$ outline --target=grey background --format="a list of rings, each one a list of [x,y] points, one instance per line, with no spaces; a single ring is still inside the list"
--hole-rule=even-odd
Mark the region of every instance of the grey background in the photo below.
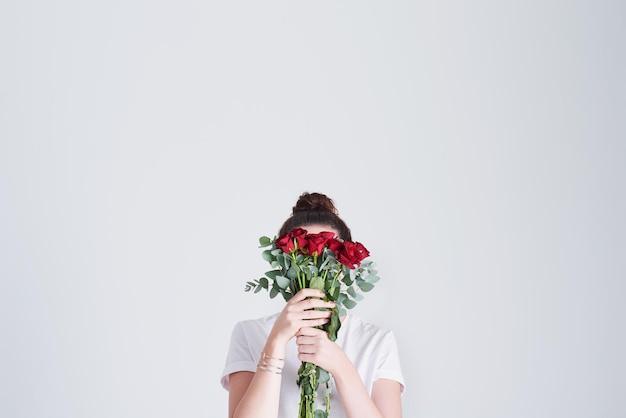
[[[218,383],[234,321],[276,312],[283,302],[243,292],[243,284],[267,270],[256,243],[260,235],[274,235],[302,191],[320,191],[332,196],[357,239],[369,247],[383,280],[353,312],[395,331],[406,376],[405,417],[507,417],[626,417],[624,272],[625,268],[625,5],[618,1],[269,1],[8,1],[0,6],[0,417],[29,417],[226,417],[227,394]]]

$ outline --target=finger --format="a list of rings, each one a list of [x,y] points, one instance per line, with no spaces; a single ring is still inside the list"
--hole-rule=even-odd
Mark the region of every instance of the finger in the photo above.
[[[296,334],[296,338],[295,339],[296,345],[300,346],[301,345],[306,345],[311,344],[311,342],[312,338],[307,336],[303,336]]]
[[[321,298],[325,296],[325,292],[315,289],[308,288],[304,288],[297,292],[297,293],[289,300],[294,302],[295,303],[302,301],[309,297]]]
[[[310,298],[302,300],[296,300],[295,301],[293,297],[287,304],[286,309],[290,311],[298,311],[311,310],[320,308],[327,309],[331,309],[336,306],[335,302],[329,301],[325,301],[321,299],[317,298]]]
[[[303,309],[328,308],[331,308],[335,307],[335,303],[331,301],[325,301],[321,299],[313,298],[311,299],[306,299],[297,303],[298,306]]]
[[[310,345],[298,345],[298,353],[303,354],[314,354],[316,351],[314,346]]]
[[[328,318],[332,315],[332,311],[326,310],[304,310],[298,315],[303,319],[313,319]]]
[[[289,302],[285,309],[292,311],[299,311],[312,310],[320,308],[327,309],[331,309],[336,306],[334,302],[330,301],[325,301],[321,299],[314,298],[312,299],[307,299],[295,302]]]
[[[315,337],[326,333],[326,331],[315,328],[312,325],[310,326],[303,327],[298,330],[295,335],[298,337]]]
[[[328,312],[332,312],[332,308],[336,305],[332,302],[325,302],[318,299],[308,299],[301,302],[294,306],[295,311],[296,310],[308,312],[309,311]]]

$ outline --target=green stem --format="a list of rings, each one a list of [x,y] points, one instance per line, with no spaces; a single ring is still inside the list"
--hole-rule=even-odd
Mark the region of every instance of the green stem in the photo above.
[[[332,283],[331,284],[330,289],[333,289],[336,282],[337,282],[338,278],[341,274],[342,271],[340,270],[335,276],[333,279]]]
[[[297,278],[300,290],[301,289],[303,289],[305,287],[304,278],[301,274],[301,272],[299,269],[297,272]],[[297,248],[291,253],[292,261],[292,265],[297,265],[296,260],[296,253]]]

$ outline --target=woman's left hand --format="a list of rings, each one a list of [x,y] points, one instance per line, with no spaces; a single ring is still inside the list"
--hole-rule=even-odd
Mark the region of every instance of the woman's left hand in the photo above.
[[[337,373],[347,359],[347,357],[341,348],[335,342],[331,341],[325,331],[311,327],[302,327],[296,334],[296,343],[298,347],[298,357],[300,361],[309,362],[314,364],[326,370],[331,373]]]

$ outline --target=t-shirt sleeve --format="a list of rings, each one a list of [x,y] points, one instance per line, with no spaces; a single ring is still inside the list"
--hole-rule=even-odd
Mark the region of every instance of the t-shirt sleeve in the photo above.
[[[374,375],[374,380],[383,378],[393,380],[399,382],[402,387],[401,389],[403,393],[405,389],[405,384],[404,377],[402,372],[395,334],[391,331],[388,331],[385,335],[383,340],[377,368]]]
[[[251,352],[248,342],[244,325],[242,322],[238,322],[234,327],[232,333],[229,347],[225,364],[221,378],[221,384],[224,389],[229,390],[229,374],[236,372],[245,371],[256,372],[256,364]]]

